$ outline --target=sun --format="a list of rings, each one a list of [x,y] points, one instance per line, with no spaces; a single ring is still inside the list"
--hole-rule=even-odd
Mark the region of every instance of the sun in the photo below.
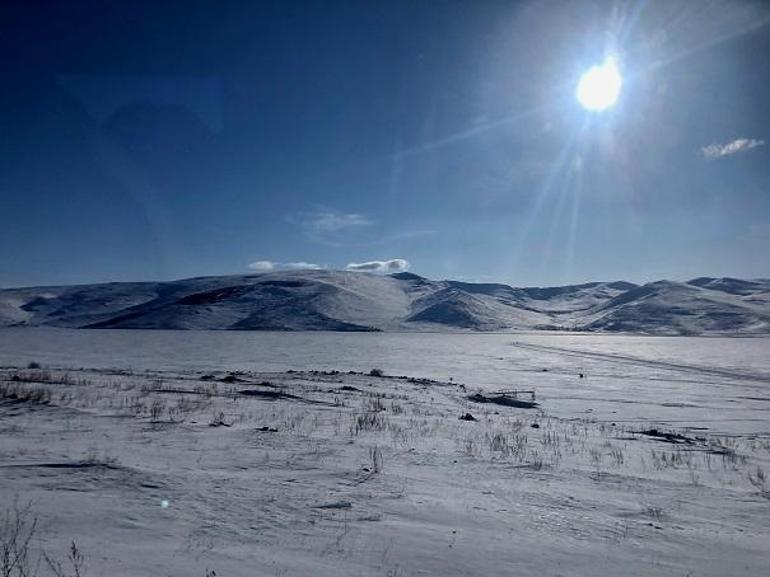
[[[591,111],[601,111],[611,107],[616,103],[622,87],[623,82],[614,57],[610,56],[605,59],[604,64],[591,66],[581,77],[576,88],[576,97],[584,108]]]

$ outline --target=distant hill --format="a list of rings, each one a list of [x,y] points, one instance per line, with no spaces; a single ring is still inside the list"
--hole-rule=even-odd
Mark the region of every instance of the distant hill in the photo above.
[[[543,288],[533,287],[519,288],[501,284],[430,280],[410,272],[386,276],[349,271],[307,270],[218,277],[203,277],[167,282],[120,283],[10,289],[0,290],[0,327],[46,326],[76,328],[131,329],[330,330],[336,331],[441,330],[501,331],[510,330],[570,330],[672,335],[747,335],[770,334],[770,280],[743,280],[727,278],[699,278],[686,282],[657,281],[640,286],[620,281]]]

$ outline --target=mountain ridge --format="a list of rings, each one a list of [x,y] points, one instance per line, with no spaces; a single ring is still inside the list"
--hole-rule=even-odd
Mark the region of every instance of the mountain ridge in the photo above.
[[[249,330],[423,331],[428,330],[490,331],[557,330],[674,335],[770,335],[770,280],[721,277],[699,277],[686,282],[656,281],[640,285],[623,281],[594,282],[554,287],[516,287],[501,283],[476,283],[448,280],[436,281],[408,272],[383,275],[360,272],[325,270],[302,270],[191,278],[171,281],[123,282],[0,289],[0,327],[52,326],[70,328]]]

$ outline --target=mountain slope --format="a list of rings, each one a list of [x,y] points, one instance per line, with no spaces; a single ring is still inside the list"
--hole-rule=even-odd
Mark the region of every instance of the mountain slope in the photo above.
[[[559,287],[512,287],[504,284],[433,281],[408,272],[386,276],[348,271],[308,270],[216,277],[203,277],[167,282],[121,283],[50,287],[35,287],[0,290],[0,326],[49,326],[75,328],[371,331],[376,330],[530,330],[535,329],[628,332],[651,334],[770,334],[770,280],[699,278],[683,283],[660,281],[639,286],[624,282],[598,282]]]
[[[754,303],[745,298],[755,293],[743,291],[739,294],[711,287],[714,285],[701,286],[691,283],[677,283],[666,281],[658,281],[628,291],[612,299],[600,307],[595,319],[585,324],[585,330],[637,332],[661,334],[692,334],[765,333],[770,332],[770,306]],[[763,284],[758,281],[755,288],[761,293]]]

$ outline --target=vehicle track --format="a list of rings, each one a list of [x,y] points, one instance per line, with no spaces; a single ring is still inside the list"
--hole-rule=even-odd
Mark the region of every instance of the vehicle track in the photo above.
[[[614,363],[649,367],[653,368],[711,376],[715,376],[738,381],[743,385],[747,380],[770,385],[770,374],[712,367],[705,367],[665,361],[658,361],[623,355],[579,350],[559,347],[517,342],[512,342],[510,345],[521,349],[552,353],[582,358],[595,359]]]

